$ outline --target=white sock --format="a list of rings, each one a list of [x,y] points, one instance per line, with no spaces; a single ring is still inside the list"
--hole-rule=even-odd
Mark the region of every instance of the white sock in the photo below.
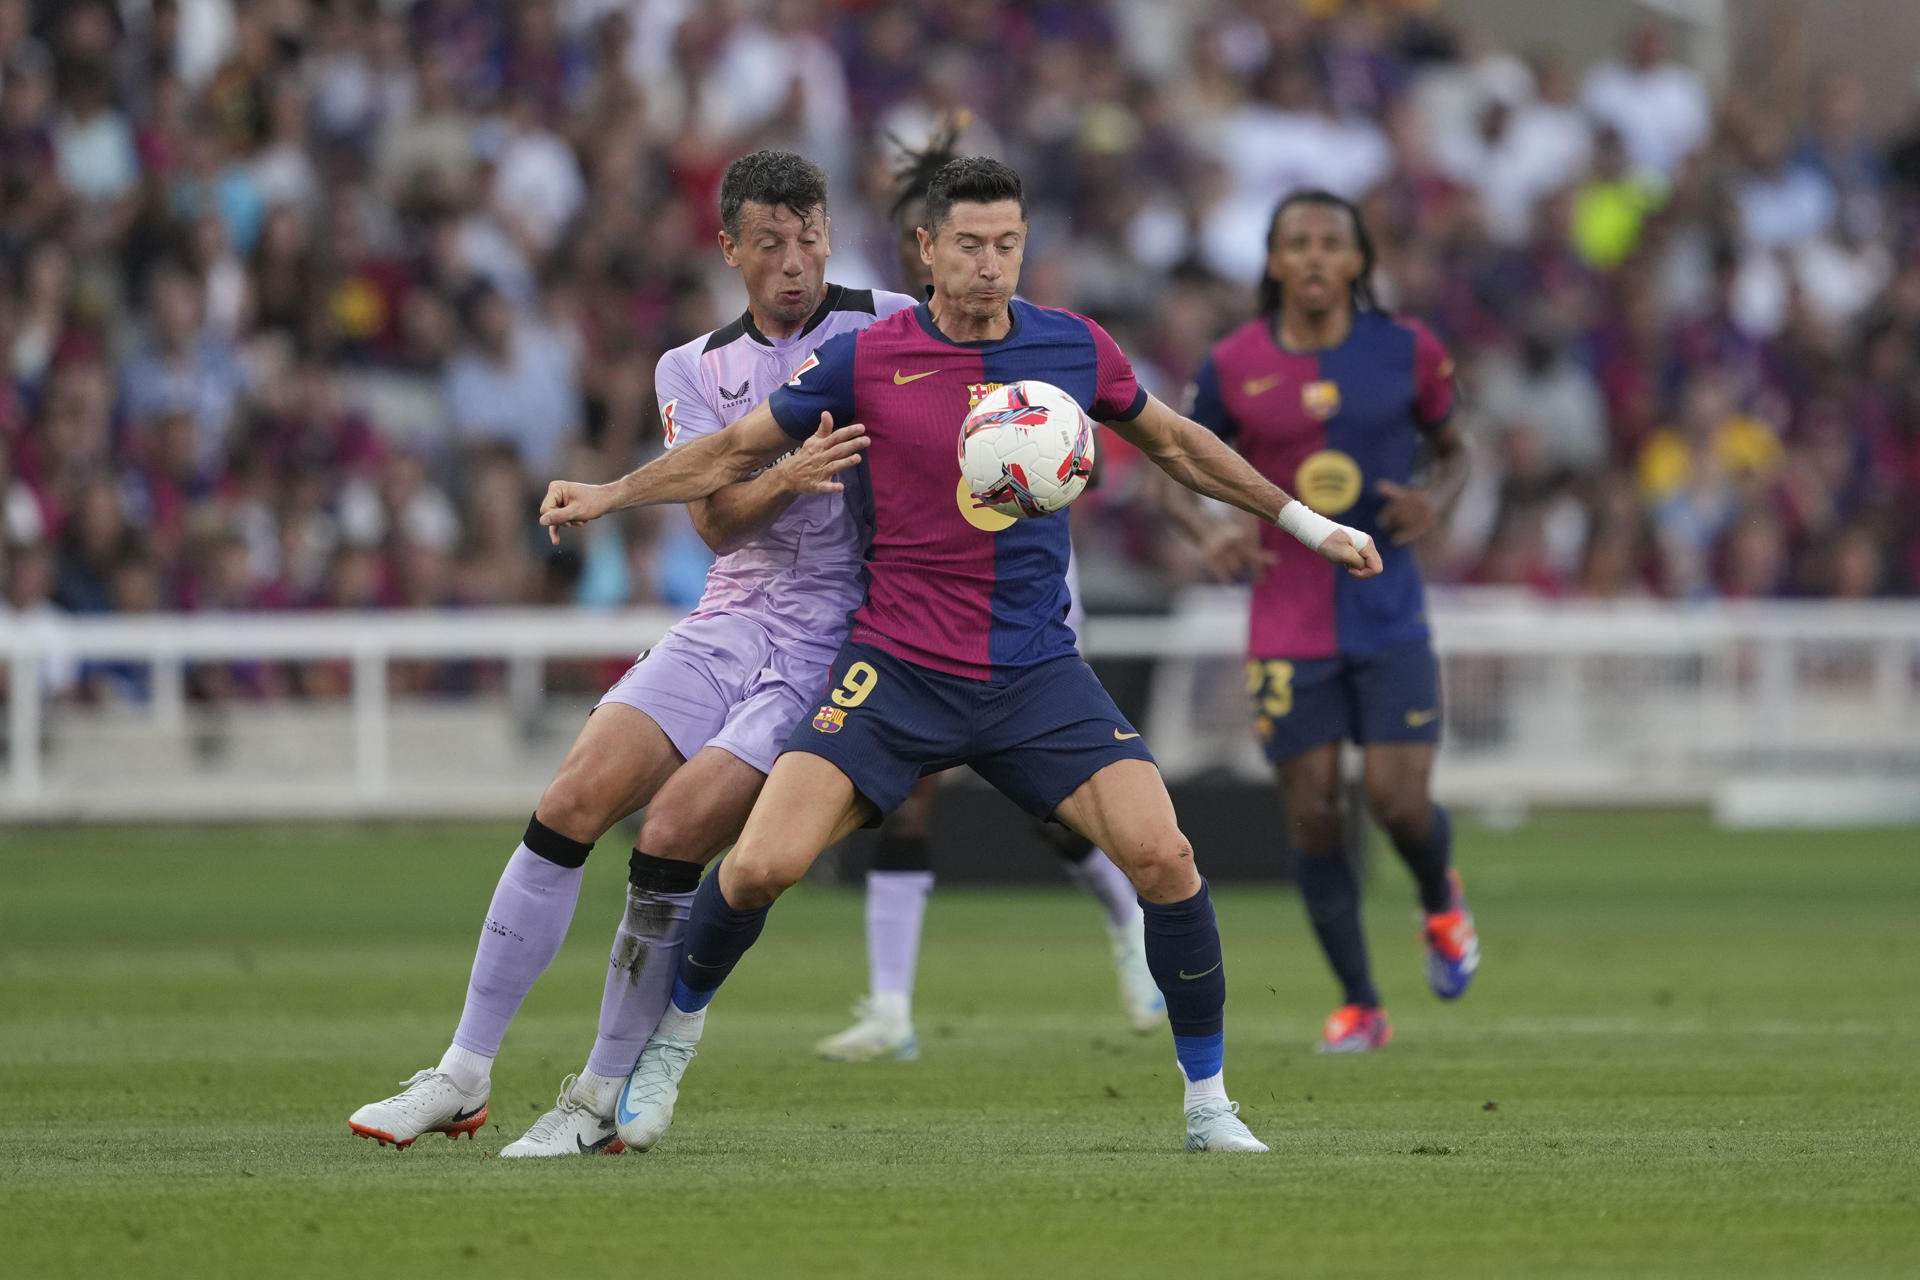
[[[462,1091],[471,1094],[481,1091],[490,1085],[490,1075],[493,1058],[455,1045],[450,1045],[437,1067],[438,1072],[450,1076]]]
[[[911,1022],[911,996],[909,992],[876,991],[870,993],[868,1001],[869,1012],[874,1017],[890,1021]]]
[[[1184,1108],[1191,1108],[1201,1102],[1215,1100],[1223,1102],[1228,1100],[1224,1085],[1224,1072],[1218,1072],[1211,1076],[1200,1080],[1187,1080],[1185,1084],[1185,1093]]]
[[[697,1042],[701,1037],[707,1012],[705,1008],[691,1013],[682,1010],[670,1002],[665,1013],[661,1018],[654,1034],[658,1036],[668,1036],[688,1042]]]
[[[584,1094],[590,1108],[595,1114],[604,1118],[612,1116],[619,1091],[625,1079],[602,1075],[583,1069],[579,1075],[575,1088],[577,1093]]]

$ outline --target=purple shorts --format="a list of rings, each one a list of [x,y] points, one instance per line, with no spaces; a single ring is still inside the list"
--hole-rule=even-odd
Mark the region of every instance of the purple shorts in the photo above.
[[[719,747],[764,774],[768,773],[798,721],[811,713],[825,683],[832,659],[815,661],[777,646],[762,625],[742,614],[723,612],[686,618],[641,657],[599,701],[635,707],[657,722],[683,759],[691,759],[703,746]]]

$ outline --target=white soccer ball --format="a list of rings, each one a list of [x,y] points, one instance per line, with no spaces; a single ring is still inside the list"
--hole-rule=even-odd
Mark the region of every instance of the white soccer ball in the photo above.
[[[1094,425],[1073,398],[1056,386],[1033,379],[1004,384],[984,396],[963,420],[959,441],[959,461],[965,486],[978,504],[1012,518],[1048,516],[1067,507],[1085,489],[1095,461]]]

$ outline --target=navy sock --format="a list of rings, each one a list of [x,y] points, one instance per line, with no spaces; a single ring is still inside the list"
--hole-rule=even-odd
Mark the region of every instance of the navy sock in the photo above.
[[[1297,880],[1314,932],[1343,990],[1346,1003],[1378,1008],[1381,1001],[1372,982],[1361,924],[1359,883],[1353,867],[1341,853],[1332,851],[1322,854],[1301,854],[1297,861]]]
[[[1223,1019],[1226,990],[1222,949],[1213,906],[1204,882],[1197,893],[1185,901],[1161,905],[1141,899],[1145,928],[1145,948],[1148,965],[1165,999],[1177,1056],[1188,1080],[1204,1079],[1220,1073],[1223,1059]]]
[[[728,904],[721,889],[718,870],[701,881],[690,908],[685,948],[674,983],[673,1004],[684,1012],[693,1013],[705,1008],[719,988],[762,931],[770,906],[741,911]]]
[[[1446,808],[1436,803],[1432,807],[1432,821],[1425,837],[1418,840],[1393,839],[1394,847],[1416,879],[1422,908],[1429,914],[1451,910],[1453,903],[1452,885],[1448,872],[1451,866],[1451,829],[1450,816]]]

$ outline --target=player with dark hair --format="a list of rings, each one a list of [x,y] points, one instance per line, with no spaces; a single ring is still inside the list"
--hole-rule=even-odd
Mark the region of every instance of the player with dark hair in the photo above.
[[[1476,931],[1451,864],[1450,816],[1430,797],[1430,778],[1440,727],[1439,671],[1425,619],[1422,585],[1410,544],[1434,530],[1465,484],[1467,456],[1459,431],[1448,420],[1453,401],[1452,362],[1425,327],[1379,310],[1370,287],[1375,253],[1359,210],[1337,195],[1308,189],[1286,197],[1273,214],[1259,314],[1215,345],[1195,378],[1189,411],[1273,481],[1289,483],[1314,510],[1377,536],[1383,567],[1378,580],[1358,591],[1293,542],[1239,521],[1200,524],[1190,506],[1183,515],[1223,573],[1263,562],[1253,595],[1248,674],[1258,733],[1278,777],[1302,894],[1312,926],[1345,995],[1324,1026],[1320,1045],[1328,1053],[1382,1048],[1392,1034],[1369,968],[1362,930],[1358,878],[1342,849],[1339,750],[1345,740],[1363,747],[1366,803],[1418,883],[1431,989],[1444,1000],[1463,995],[1479,963]],[[1430,459],[1424,484],[1411,483],[1422,450]]]
[[[923,777],[879,829],[867,881],[864,918],[869,969],[869,993],[857,1006],[853,1025],[819,1042],[815,1050],[827,1060],[845,1062],[915,1058],[920,1046],[912,1023],[912,997],[928,897],[935,881],[929,846],[929,824],[943,774]],[[1129,881],[1103,852],[1059,824],[1042,823],[1037,827],[1045,843],[1057,853],[1070,879],[1097,900],[1106,912],[1110,951],[1128,1024],[1135,1032],[1149,1033],[1165,1021],[1165,1004],[1146,965],[1143,916]],[[915,295],[924,295],[932,280],[918,249],[917,230],[924,222],[926,192],[935,174],[954,157],[954,147],[966,121],[964,115],[940,128],[918,151],[905,149],[896,173],[896,197],[889,211],[898,235],[900,274]],[[1066,568],[1070,607],[1067,623],[1078,637],[1084,622],[1071,554]]]
[[[788,732],[808,712],[860,599],[862,533],[830,473],[834,457],[826,439],[803,440],[785,459],[689,503],[696,529],[717,554],[700,603],[605,694],[550,783],[496,887],[479,941],[462,1016],[441,1063],[412,1077],[399,1095],[358,1108],[349,1119],[354,1132],[404,1147],[426,1132],[473,1133],[487,1118],[492,1063],[523,998],[555,955],[571,924],[588,853],[605,831],[645,806],[648,810],[631,855],[627,905],[614,939],[595,1042],[582,1072],[563,1081],[557,1103],[501,1154],[512,1157],[621,1151],[613,1122],[615,1096],[664,1008],[701,867],[734,839]],[[759,151],[730,164],[720,187],[720,253],[741,276],[749,307],[735,322],[662,355],[655,388],[669,455],[759,405],[823,342],[913,304],[902,295],[849,290],[824,280],[830,248],[824,173],[792,152]]]
[[[1078,654],[1066,623],[1067,520],[1011,520],[976,505],[956,469],[956,437],[969,407],[996,386],[1031,377],[1053,383],[1143,451],[1174,480],[1282,525],[1325,557],[1364,577],[1380,568],[1369,538],[1312,512],[1265,479],[1203,427],[1176,414],[1139,388],[1127,358],[1096,323],[1014,298],[1027,239],[1026,206],[1019,175],[999,161],[960,157],[934,175],[918,240],[934,282],[929,301],[823,345],[765,405],[725,428],[606,486],[554,481],[541,508],[547,527],[580,523],[628,506],[698,500],[819,430],[838,466],[853,469],[870,516],[866,592],[817,712],[792,734],[735,847],[697,892],[671,1004],[617,1101],[620,1136],[643,1150],[665,1134],[712,997],[761,932],[770,906],[834,841],[896,807],[922,774],[964,763],[1036,817],[1053,817],[1107,851],[1135,885],[1145,914],[1148,962],[1165,999],[1185,1088],[1186,1145],[1192,1150],[1264,1151],[1228,1100],[1223,1081],[1225,973],[1213,907],[1152,756]]]

